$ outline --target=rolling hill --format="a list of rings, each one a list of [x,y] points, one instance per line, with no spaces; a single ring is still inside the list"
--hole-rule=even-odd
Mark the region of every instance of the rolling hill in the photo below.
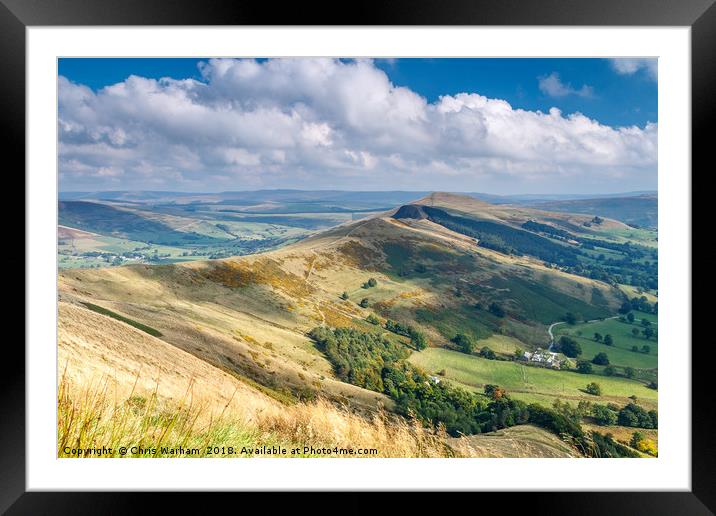
[[[109,268],[61,270],[59,280],[61,358],[66,358],[71,377],[90,377],[98,372],[124,371],[117,381],[126,385],[136,369],[117,364],[118,357],[126,355],[152,372],[176,361],[191,365],[161,374],[187,381],[197,371],[213,371],[224,380],[212,388],[223,393],[238,380],[243,395],[256,397],[266,407],[281,404],[308,406],[320,397],[363,414],[394,410],[395,401],[387,395],[341,381],[334,366],[307,333],[316,326],[344,327],[381,335],[397,345],[410,346],[408,338],[366,321],[371,316],[382,323],[389,320],[418,329],[425,335],[430,347],[455,349],[451,340],[458,333],[468,335],[482,345],[489,343],[506,356],[518,348],[531,349],[548,346],[546,326],[572,312],[590,320],[614,314],[626,297],[616,286],[573,270],[593,260],[583,249],[583,242],[620,245],[611,235],[627,227],[618,221],[603,219],[598,228],[585,226],[591,216],[544,212],[522,207],[494,205],[465,196],[433,194],[406,205],[328,229],[285,247],[259,254],[216,260],[157,265],[140,264]],[[123,332],[146,343],[140,352],[124,341]],[[100,339],[96,331],[104,323],[113,329]],[[154,329],[159,337],[141,333],[142,326]],[[116,315],[115,319],[87,308],[91,306]],[[480,442],[478,456],[490,455]],[[145,356],[151,351],[164,354],[162,358]],[[565,454],[564,449],[543,454]]]
[[[658,199],[656,195],[637,195],[639,196],[587,199],[539,201],[532,202],[528,204],[537,209],[559,212],[581,213],[617,219],[631,225],[647,228],[658,228]]]

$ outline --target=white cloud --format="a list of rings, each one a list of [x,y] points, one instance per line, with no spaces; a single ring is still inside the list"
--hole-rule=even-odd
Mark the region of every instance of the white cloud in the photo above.
[[[593,96],[593,88],[585,84],[581,88],[577,89],[573,88],[570,84],[566,84],[562,82],[558,73],[554,72],[547,76],[538,77],[539,90],[552,97],[562,97],[570,95],[575,95],[583,97],[589,97]]]
[[[431,103],[408,88],[393,85],[386,74],[368,60],[344,61],[329,59],[277,59],[265,61],[217,59],[201,64],[202,80],[148,79],[134,76],[96,92],[61,77],[59,83],[60,172],[63,189],[102,189],[109,173],[98,174],[97,170],[122,171],[111,176],[127,188],[152,188],[212,190],[217,177],[224,189],[300,187],[450,189],[483,191],[501,183],[515,189],[517,180],[538,181],[557,190],[568,185],[598,185],[613,177],[625,177],[635,184],[655,181],[657,124],[640,127],[609,127],[578,113],[565,115],[555,108],[546,113],[513,108],[508,102],[469,92],[443,96]],[[544,79],[548,94],[592,94],[587,85],[576,91],[553,74]]]
[[[632,75],[642,70],[644,70],[648,77],[656,81],[658,77],[658,59],[654,58],[615,58],[610,60],[613,69],[618,73],[622,75]]]

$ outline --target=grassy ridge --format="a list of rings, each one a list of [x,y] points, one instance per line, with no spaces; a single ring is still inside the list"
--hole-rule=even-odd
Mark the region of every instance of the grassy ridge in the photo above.
[[[132,326],[146,333],[155,337],[161,337],[162,333],[155,329],[146,325],[123,316],[110,310],[94,304],[86,302],[82,302],[82,304],[91,310],[123,322]]]

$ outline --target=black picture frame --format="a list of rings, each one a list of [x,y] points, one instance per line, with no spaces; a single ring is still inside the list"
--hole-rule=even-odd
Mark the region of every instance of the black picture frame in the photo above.
[[[284,5],[236,0],[205,0],[199,3],[186,0],[0,0],[0,111],[5,129],[2,144],[6,161],[14,164],[14,170],[25,170],[25,29],[30,26],[147,25],[485,25],[691,26],[692,41],[692,170],[711,168],[709,128],[716,112],[716,0],[603,0],[598,2],[583,0],[454,0],[439,2],[426,0],[366,1],[350,5],[293,3]],[[522,509],[532,514],[712,514],[716,509],[716,441],[711,434],[714,410],[709,377],[710,347],[697,341],[692,348],[692,451],[692,488],[691,492],[605,493],[509,493],[509,509]],[[25,492],[25,388],[25,355],[17,340],[5,342],[6,364],[0,377],[0,510],[12,514],[74,514],[141,513],[151,511],[150,493],[51,493]],[[209,503],[225,503],[224,496],[161,493],[162,512],[195,507],[206,510]],[[411,500],[421,511],[450,510],[444,496],[415,495]],[[353,493],[352,500],[331,511],[363,513],[373,509],[363,495]],[[26,270],[24,253],[4,260],[13,270]],[[488,507],[491,502],[505,503],[505,494],[479,494],[490,498],[503,497],[502,501],[482,499],[475,509]],[[14,171],[16,192],[25,191],[24,180]],[[304,495],[291,494],[290,505],[300,505]],[[21,285],[11,291],[17,300]],[[313,512],[320,511],[315,502],[310,502]],[[18,274],[14,273],[14,281],[21,282]],[[19,233],[20,225],[16,222],[14,228]]]

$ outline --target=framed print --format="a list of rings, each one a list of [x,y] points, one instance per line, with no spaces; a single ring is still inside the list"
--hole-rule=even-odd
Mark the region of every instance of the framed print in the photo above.
[[[708,348],[692,337],[692,169],[704,162],[712,102],[715,9],[708,1],[667,8],[658,2],[591,5],[581,2],[484,5],[457,2],[446,12],[429,3],[362,8],[346,26],[324,13],[323,26],[294,13],[218,4],[212,11],[177,5],[58,2],[3,2],[3,60],[8,71],[2,96],[10,133],[7,154],[19,158],[26,200],[25,347],[4,387],[3,437],[10,451],[0,459],[7,483],[2,504],[12,514],[49,511],[133,511],[126,491],[417,491],[530,492],[510,500],[528,507],[549,504],[550,513],[591,512],[708,514],[714,508]],[[8,249],[8,267],[21,268],[18,253]]]

